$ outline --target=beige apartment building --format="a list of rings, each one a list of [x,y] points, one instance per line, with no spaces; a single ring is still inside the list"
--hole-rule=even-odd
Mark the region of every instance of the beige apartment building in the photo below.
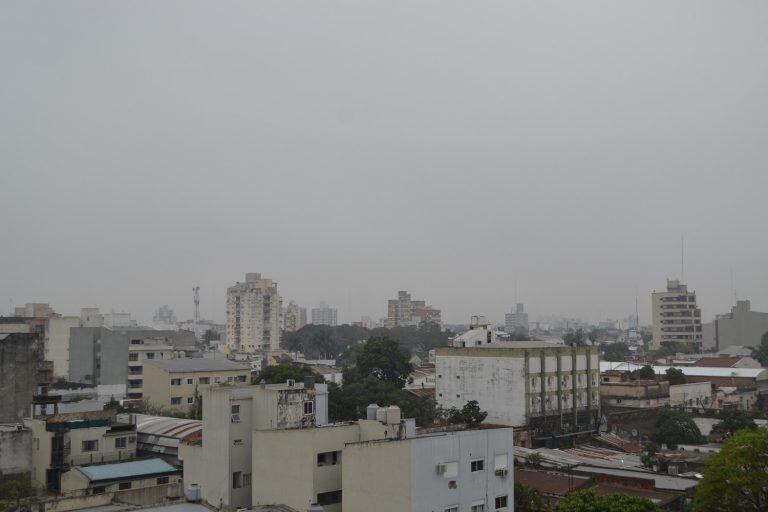
[[[701,311],[697,306],[695,291],[688,291],[687,285],[681,284],[679,280],[667,280],[667,286],[666,291],[652,292],[652,311],[653,335],[652,346],[654,350],[660,349],[665,342],[680,342],[701,345],[703,337],[701,318]]]
[[[226,349],[230,352],[254,353],[258,351],[267,351],[279,348],[282,306],[276,283],[272,279],[264,278],[258,273],[247,273],[245,283],[239,282],[227,289]]]
[[[189,409],[195,402],[195,397],[200,394],[203,389],[211,385],[224,384],[244,384],[250,382],[250,366],[224,359],[182,358],[181,359],[145,360],[143,366],[143,397],[144,401],[159,407],[185,411]]]
[[[104,412],[96,413],[75,413],[24,420],[24,425],[32,431],[32,465],[31,478],[33,485],[55,492],[62,491],[62,477],[71,467],[129,460],[135,458],[137,443],[135,425],[117,423],[111,414]]]

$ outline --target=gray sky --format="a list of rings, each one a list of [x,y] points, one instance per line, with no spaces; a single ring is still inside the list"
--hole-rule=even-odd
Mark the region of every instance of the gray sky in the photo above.
[[[740,297],[752,299],[754,308],[768,311],[768,29],[768,1],[667,1],[346,1],[140,2],[4,0],[0,13],[0,306],[45,300],[64,313],[77,313],[82,305],[128,311],[147,321],[158,304],[170,303],[182,318],[192,314],[191,286],[201,285],[202,315],[223,321],[225,288],[251,270],[277,279],[282,295],[311,307],[322,299],[338,307],[341,321],[385,315],[385,300],[403,288],[443,309],[445,321],[461,322],[478,313],[499,321],[518,296],[533,315],[555,313],[593,318],[624,316],[634,311],[635,285],[639,288],[642,320],[648,321],[650,292],[680,274],[680,236],[686,237],[686,280],[696,290],[706,318],[730,307],[730,268]]]

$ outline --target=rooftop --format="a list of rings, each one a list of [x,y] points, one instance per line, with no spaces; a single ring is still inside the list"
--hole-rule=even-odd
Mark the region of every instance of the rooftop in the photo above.
[[[229,371],[238,370],[250,372],[250,366],[238,363],[225,359],[184,358],[179,359],[161,360],[148,360],[147,362],[170,373],[200,372],[219,371]]]
[[[181,471],[159,458],[140,460],[110,464],[76,467],[92,482],[96,482],[145,477],[156,475],[175,473]]]
[[[560,472],[516,468],[514,472],[514,481],[530,487],[545,495],[564,496],[571,491],[579,489],[590,483],[590,477],[575,475],[570,475]]]
[[[682,366],[680,367],[673,367],[682,371],[684,375],[689,376],[750,378],[760,380],[764,380],[768,379],[768,371],[764,368],[736,368]],[[632,371],[642,368],[642,366],[633,363],[601,361],[600,366],[601,373],[609,370]],[[653,368],[657,375],[662,375],[673,366],[659,365],[654,365]]]
[[[157,416],[137,415],[136,420],[137,432],[141,434],[148,434],[167,437],[171,437],[179,439],[184,439],[191,435],[202,432],[202,421],[196,420]]]

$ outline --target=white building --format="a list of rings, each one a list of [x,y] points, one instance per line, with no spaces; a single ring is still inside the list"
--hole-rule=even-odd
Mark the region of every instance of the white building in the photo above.
[[[227,303],[226,346],[231,353],[235,351],[250,353],[263,350],[267,351],[279,348],[280,334],[281,300],[277,290],[277,283],[270,279],[264,278],[258,273],[247,273],[245,283],[239,283],[227,289]]]
[[[410,512],[433,511],[513,511],[514,480],[513,475],[513,433],[511,428],[485,428],[487,429],[450,431],[438,429],[411,437],[349,443],[343,448],[343,510],[375,512],[404,511]]]
[[[179,455],[184,462],[184,487],[194,484],[200,485],[203,499],[214,506],[250,507],[252,495],[252,485],[270,476],[256,469],[252,457],[252,440],[255,431],[266,429],[304,429],[328,423],[328,397],[326,384],[296,383],[290,380],[287,384],[256,386],[214,386],[204,390],[202,394],[203,412],[203,435],[201,444],[180,446]],[[283,461],[276,459],[268,470],[268,474],[280,474]],[[292,446],[282,445],[274,448],[287,452]],[[288,478],[286,485],[295,483],[294,479]]]
[[[689,292],[687,286],[676,280],[667,280],[667,287],[666,291],[652,293],[653,349],[660,349],[665,342],[681,342],[701,345],[703,338],[701,320],[701,311],[697,306],[695,292]]]
[[[472,316],[469,330],[458,336],[452,341],[451,345],[458,348],[480,346],[498,341],[497,333],[491,329],[490,324],[484,316]]]
[[[312,324],[317,325],[323,325],[334,326],[338,325],[337,318],[337,309],[329,307],[325,302],[321,302],[319,308],[313,308],[311,313],[312,315]]]
[[[550,439],[554,436],[566,436],[597,429],[600,409],[600,368],[598,347],[575,347],[536,341],[518,342],[499,342],[461,348],[438,348],[436,367],[436,401],[444,408],[460,408],[470,401],[477,401],[481,409],[488,412],[486,423],[529,428],[535,438]]]
[[[671,385],[669,389],[669,398],[671,407],[684,407],[690,409],[708,409],[716,407],[713,397],[713,386],[711,382],[696,382],[676,385]]]

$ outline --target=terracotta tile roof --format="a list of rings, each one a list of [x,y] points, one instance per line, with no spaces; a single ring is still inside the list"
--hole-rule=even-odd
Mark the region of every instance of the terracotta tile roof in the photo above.
[[[697,360],[693,365],[695,367],[719,367],[728,368],[732,367],[739,362],[743,358],[739,357],[721,356],[715,357],[703,357]]]

